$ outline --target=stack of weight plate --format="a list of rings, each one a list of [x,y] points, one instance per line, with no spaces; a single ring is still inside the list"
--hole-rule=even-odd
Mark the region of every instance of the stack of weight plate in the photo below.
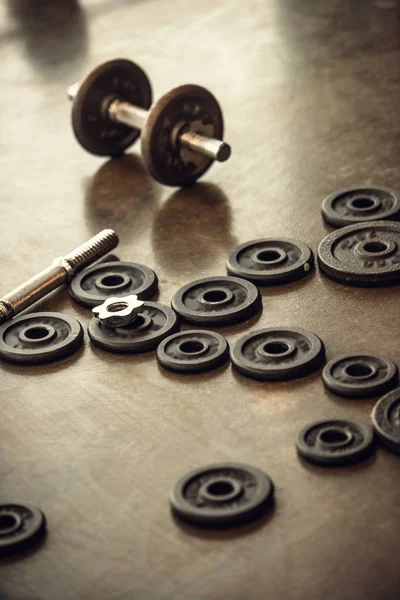
[[[383,286],[397,284],[400,280],[400,202],[398,194],[390,188],[371,187],[357,187],[340,190],[327,197],[322,205],[322,215],[327,224],[340,229],[331,233],[322,240],[318,252],[318,260],[321,271],[330,278],[343,284],[357,286]]]

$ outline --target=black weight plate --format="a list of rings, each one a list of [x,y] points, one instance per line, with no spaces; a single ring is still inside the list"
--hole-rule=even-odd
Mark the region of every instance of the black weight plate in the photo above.
[[[25,549],[35,543],[44,534],[46,526],[46,522],[44,514],[38,508],[28,505],[22,505],[11,503],[0,505],[0,554],[5,554]]]
[[[320,367],[325,357],[324,345],[318,336],[305,330],[296,328],[276,327],[278,328],[267,328],[252,332],[244,336],[237,341],[231,352],[231,358],[234,368],[241,373],[253,379],[266,380],[287,380],[303,376],[310,373]]]
[[[371,186],[363,187],[356,187],[346,188],[338,190],[328,196],[324,201],[322,205],[322,215],[325,221],[330,225],[334,227],[342,227],[353,224],[370,221],[383,220],[397,220],[400,216],[400,198],[396,192],[388,188]]]
[[[111,328],[101,323],[98,318],[94,318],[90,321],[88,331],[90,337],[95,345],[107,351],[118,353],[137,353],[144,352],[156,349],[159,343],[166,337],[175,332],[179,329],[179,321],[175,312],[169,307],[159,303],[153,302],[145,302],[135,321],[131,325],[115,328]]]
[[[246,279],[255,283],[266,285],[281,284],[299,279],[309,274],[314,263],[314,259],[311,249],[302,242],[289,239],[266,238],[256,240],[237,246],[230,254],[227,261],[227,269],[229,274]]]
[[[374,222],[352,225],[333,232],[324,238],[318,248],[318,260],[321,271],[330,278],[346,285],[363,286],[375,286],[392,285],[400,282],[400,223],[389,221],[374,221]]]
[[[170,497],[170,502],[173,513],[180,519],[198,526],[215,527],[229,527],[244,524],[262,516],[271,507],[274,489],[273,482],[265,473],[258,469],[245,465],[234,463],[223,463],[203,467],[189,473],[178,481]]]
[[[381,398],[375,405],[372,412],[372,420],[374,429],[379,438],[384,445],[393,452],[400,453],[400,388],[396,388]]]
[[[377,396],[386,392],[396,386],[398,379],[398,371],[396,366],[391,360],[381,356],[361,355],[345,355],[331,360],[324,368],[322,375],[323,381],[326,387],[331,391],[339,395],[351,397],[366,397]]]
[[[299,456],[311,462],[328,466],[337,466],[355,463],[361,461],[369,455],[373,447],[374,438],[372,428],[368,425],[354,421],[337,419],[312,422],[302,429],[299,433],[296,446]]]
[[[154,178],[164,184],[172,186],[184,186],[194,182],[205,173],[213,163],[213,159],[181,148],[174,143],[174,138],[177,138],[177,132],[185,126],[195,132],[209,137],[213,137],[223,140],[223,118],[221,109],[215,97],[203,87],[189,84],[174,89],[163,96],[152,108],[143,131],[141,139],[142,155],[147,168]]]
[[[73,317],[59,313],[45,312],[37,312],[18,316],[0,327],[0,358],[14,363],[31,364],[48,363],[70,355],[81,347],[83,343],[83,329],[78,320]]]
[[[216,368],[226,362],[229,357],[229,347],[225,338],[219,334],[215,332],[204,330],[187,330],[170,336],[162,341],[157,349],[157,360],[164,367],[175,372],[190,373],[197,373],[211,370]]]
[[[250,282],[240,278],[219,276],[221,277],[210,277],[196,280],[182,287],[175,295],[172,300],[172,307],[178,314],[188,322],[199,325],[223,326],[247,320],[256,314],[262,308],[261,296],[256,286]]]
[[[108,297],[113,296],[117,297],[136,294],[141,300],[149,299],[155,294],[158,288],[158,282],[157,277],[153,270],[141,264],[129,262],[116,261],[96,264],[84,270],[76,275],[72,280],[70,286],[70,294],[75,300],[84,306],[89,307],[94,307],[104,302]]]
[[[150,107],[152,100],[152,93],[150,83],[147,76],[137,64],[125,59],[118,59],[104,63],[93,70],[81,84],[73,102],[72,113],[72,124],[75,135],[79,142],[88,152],[102,156],[117,156],[123,153],[125,149],[132,145],[140,135],[140,130],[112,121],[108,115],[108,109],[113,100],[118,99],[146,109]]]

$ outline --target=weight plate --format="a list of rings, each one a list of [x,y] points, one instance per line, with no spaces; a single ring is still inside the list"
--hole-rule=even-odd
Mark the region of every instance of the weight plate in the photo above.
[[[142,300],[150,298],[155,294],[158,288],[158,280],[154,271],[146,266],[140,264],[129,262],[116,261],[96,264],[82,271],[73,278],[70,285],[70,294],[75,300],[84,306],[89,307],[94,307],[104,302],[104,300],[111,296],[117,297],[131,295],[135,294]]]
[[[257,330],[244,336],[237,341],[231,352],[231,359],[236,370],[250,378],[262,380],[288,380],[308,374],[320,367],[325,358],[325,348],[319,337],[312,333],[302,329],[281,327]]]
[[[157,359],[160,364],[167,369],[177,372],[188,373],[197,373],[214,369],[226,362],[229,357],[229,347],[225,338],[219,334],[211,331],[191,330],[177,333],[163,340],[157,349]]]
[[[115,99],[146,109],[150,107],[152,100],[152,93],[150,83],[147,76],[137,64],[125,59],[117,59],[102,64],[92,71],[80,85],[74,100],[72,110],[72,126],[76,137],[81,145],[90,153],[102,156],[117,156],[123,153],[125,149],[132,145],[140,135],[140,130],[114,121],[108,116],[108,108]]]
[[[14,363],[31,364],[48,363],[66,357],[80,348],[83,343],[83,329],[78,320],[73,317],[59,313],[47,312],[39,312],[19,316],[4,324],[0,328],[0,358]]]
[[[166,337],[175,332],[179,329],[179,322],[176,313],[169,307],[159,303],[153,302],[145,302],[134,322],[126,326],[115,328],[111,328],[101,323],[98,318],[94,318],[90,321],[88,331],[90,337],[95,345],[107,351],[119,353],[137,353],[144,352],[156,349],[159,343]]]
[[[325,420],[313,422],[302,429],[299,433],[296,446],[298,454],[305,459],[311,462],[328,466],[329,465],[336,466],[349,464],[361,461],[368,456],[372,449],[374,440],[372,427],[359,422],[347,420],[335,419],[333,420]]]
[[[188,322],[199,325],[223,326],[247,320],[257,313],[262,307],[261,297],[259,291],[255,285],[240,278],[219,276],[221,277],[210,277],[196,280],[182,287],[175,295],[172,300],[172,307],[178,314]]]
[[[372,412],[372,419],[374,430],[384,445],[393,452],[400,453],[400,388],[396,388],[381,398],[375,405]]]
[[[192,471],[178,481],[170,497],[170,502],[173,513],[180,519],[196,525],[212,527],[229,527],[247,523],[263,515],[272,504],[274,488],[271,479],[261,470],[245,465],[234,463],[223,463],[208,466]]]
[[[346,285],[363,286],[378,286],[395,284],[400,281],[400,223],[388,221],[374,221],[374,222],[352,225],[333,232],[324,238],[320,244],[318,251],[318,260],[321,271],[330,278]]]
[[[397,220],[400,216],[400,199],[396,192],[388,188],[368,186],[369,187],[354,187],[341,189],[333,193],[326,198],[322,205],[322,215],[325,221],[330,225],[334,227],[340,227],[363,222],[379,220]]]
[[[297,280],[309,274],[314,263],[314,258],[311,250],[305,243],[289,239],[282,239],[267,238],[255,240],[238,246],[230,254],[227,261],[227,269],[229,274],[244,278],[258,284],[267,285],[279,284]]]
[[[221,109],[215,97],[203,87],[188,84],[174,89],[163,96],[152,108],[143,131],[141,139],[142,155],[147,168],[154,178],[164,184],[172,186],[184,186],[194,182],[205,173],[214,162],[212,158],[206,157],[192,151],[179,146],[179,133],[188,130],[208,137],[223,138],[223,118]]]
[[[322,375],[323,381],[326,387],[331,391],[339,395],[351,397],[366,397],[377,396],[386,392],[395,386],[398,381],[398,371],[396,366],[391,360],[381,356],[359,355],[345,355],[331,360],[324,368]]]
[[[0,554],[4,554],[24,549],[36,542],[44,534],[46,526],[46,522],[44,514],[38,508],[28,505],[10,504],[0,504]]]

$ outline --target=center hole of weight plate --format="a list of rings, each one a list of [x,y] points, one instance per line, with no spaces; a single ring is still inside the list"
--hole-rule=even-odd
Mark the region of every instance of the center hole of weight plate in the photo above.
[[[366,197],[358,197],[360,198],[356,198],[351,201],[351,205],[353,208],[360,209],[369,209],[375,206],[376,203],[375,203],[373,199]]]
[[[119,312],[126,309],[128,306],[129,305],[125,302],[115,302],[107,307],[108,312],[114,313]]]
[[[21,330],[18,335],[19,339],[23,342],[32,343],[41,343],[45,341],[47,342],[56,336],[56,331],[52,326],[48,325],[31,325]]]
[[[122,276],[118,275],[108,275],[104,277],[103,277],[101,281],[102,284],[107,287],[113,287],[120,286],[123,282],[124,284],[124,279]]]
[[[225,502],[233,500],[241,494],[243,490],[242,485],[233,479],[221,477],[220,478],[209,481],[202,486],[199,491],[201,497],[205,500],[213,502]]]
[[[364,249],[366,252],[373,253],[380,253],[385,251],[388,249],[388,245],[384,242],[376,241],[372,241],[370,242],[366,242],[364,245]]]
[[[267,249],[259,250],[252,255],[253,262],[267,265],[270,264],[274,264],[283,262],[287,257],[286,253],[278,248],[271,248]]]
[[[189,354],[192,355],[202,353],[206,348],[205,344],[202,342],[195,340],[189,340],[182,342],[179,346],[180,351],[185,354]]]
[[[337,428],[332,427],[325,429],[319,433],[318,438],[320,442],[327,446],[334,447],[338,447],[346,445],[351,441],[353,436],[350,432]]]
[[[268,354],[279,355],[285,354],[288,351],[290,347],[286,342],[276,341],[272,341],[274,342],[267,342],[263,347],[264,352]]]
[[[48,329],[42,326],[34,326],[25,330],[25,335],[28,339],[33,340],[39,340],[44,338],[49,334]]]
[[[278,251],[274,250],[264,250],[257,253],[257,258],[259,261],[266,262],[273,262],[277,260],[281,257],[281,255]]]
[[[217,303],[225,301],[227,298],[227,293],[222,290],[210,290],[212,291],[205,292],[203,296],[203,297],[206,302]]]
[[[226,304],[230,302],[233,298],[233,293],[229,289],[215,288],[204,291],[204,292],[198,296],[198,301],[202,303],[214,306]]]
[[[2,513],[0,516],[0,535],[7,535],[13,532],[18,529],[21,523],[21,519],[19,516],[12,513]]]
[[[101,290],[108,292],[111,290],[118,290],[123,289],[127,287],[131,284],[132,280],[127,274],[123,273],[108,273],[108,274],[98,277],[95,283],[96,287]]]
[[[234,489],[234,488],[231,482],[229,481],[219,480],[221,481],[216,481],[211,483],[208,487],[207,489],[208,489],[209,494],[219,496],[224,495],[231,494]]]
[[[397,244],[393,241],[388,241],[376,239],[371,239],[373,240],[362,241],[357,244],[354,248],[354,252],[364,259],[370,260],[388,256],[392,254],[398,249]]]
[[[355,363],[348,365],[345,369],[346,374],[351,377],[358,378],[364,378],[368,377],[372,375],[375,370],[369,366],[359,363]]]

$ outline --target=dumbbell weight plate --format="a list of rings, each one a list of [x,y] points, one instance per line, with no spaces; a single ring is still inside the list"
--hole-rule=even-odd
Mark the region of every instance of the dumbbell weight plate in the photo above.
[[[372,412],[372,421],[374,429],[380,440],[387,448],[396,453],[400,454],[400,388],[396,388],[382,397],[375,405]]]
[[[398,381],[398,371],[396,366],[391,360],[381,356],[363,355],[345,355],[333,359],[326,365],[323,371],[322,378],[325,385],[329,390],[339,395],[347,397],[368,397],[377,396],[386,392],[394,387]]]
[[[198,373],[215,369],[227,361],[229,357],[229,347],[225,338],[216,332],[204,330],[186,330],[170,336],[162,341],[157,349],[157,360],[163,367],[172,371],[183,373]]]
[[[262,307],[261,297],[258,288],[252,283],[237,277],[220,276],[218,277],[209,277],[196,280],[182,287],[174,296],[171,303],[173,309],[187,322],[199,326],[209,325],[213,327],[224,326],[242,322],[254,316]]]
[[[343,284],[358,286],[376,286],[393,285],[400,282],[400,223],[391,221],[373,221],[373,222],[351,225],[335,231],[326,236],[321,242],[318,249],[318,261],[321,271],[330,278]]]
[[[298,454],[303,458],[311,462],[323,465],[339,466],[359,462],[368,456],[373,448],[374,438],[372,428],[368,425],[355,421],[336,419],[312,422],[299,432],[296,445]]]
[[[193,131],[208,137],[223,138],[223,118],[221,109],[216,99],[209,91],[202,87],[190,84],[178,87],[166,94],[152,107],[141,137],[142,155],[147,168],[154,178],[166,185],[175,186],[183,186],[191,184],[204,174],[213,163],[213,159],[175,145],[173,140],[178,138],[179,127],[186,125]]]
[[[251,241],[236,247],[230,254],[227,261],[227,269],[229,274],[246,279],[260,285],[273,285],[285,283],[302,278],[311,272],[314,261],[313,253],[309,247],[302,242],[290,239],[266,238]]]
[[[330,225],[334,227],[342,227],[353,224],[362,222],[378,220],[395,220],[400,218],[400,198],[396,192],[388,188],[367,186],[369,187],[355,187],[338,190],[327,197],[322,204],[322,215],[325,221]]]
[[[142,307],[135,321],[130,325],[116,328],[112,328],[105,325],[97,318],[93,318],[89,323],[88,332],[90,338],[95,345],[104,350],[117,353],[140,353],[156,349],[160,342],[165,338],[179,329],[179,320],[177,315],[171,308],[160,303],[152,302],[145,302]]]
[[[231,359],[235,369],[246,376],[254,379],[270,381],[279,380],[288,380],[307,375],[320,367],[325,360],[325,348],[319,337],[308,331],[298,328],[275,327],[263,329],[246,334],[237,341],[231,352]]]
[[[29,505],[23,505],[11,503],[9,504],[0,504],[0,553],[1,555],[24,549],[36,542],[45,533],[46,525],[46,520],[44,515],[40,509]]]
[[[58,313],[42,312],[19,315],[0,327],[0,358],[14,363],[31,364],[48,363],[66,357],[79,349],[83,343],[83,329],[78,320],[71,316]]]
[[[111,296],[115,296],[138,295],[140,300],[150,299],[158,289],[158,280],[154,271],[148,267],[137,263],[118,261],[111,261],[93,265],[84,270],[79,273],[72,279],[70,287],[70,294],[76,301],[84,306],[90,307],[94,307],[104,302],[104,300]]]
[[[152,100],[151,86],[147,76],[141,68],[131,61],[124,59],[118,59],[104,63],[93,70],[81,84],[73,101],[72,116],[72,124],[75,135],[81,145],[90,153],[102,156],[117,156],[134,143],[140,135],[140,130],[116,122],[110,119],[107,111],[113,100],[118,99],[146,109],[150,107]]]
[[[178,481],[172,492],[170,499],[171,508],[176,517],[182,520],[198,526],[209,527],[230,527],[246,524],[261,516],[272,506],[274,487],[272,480],[262,471],[253,467],[236,463],[221,463],[203,467],[189,473]]]

